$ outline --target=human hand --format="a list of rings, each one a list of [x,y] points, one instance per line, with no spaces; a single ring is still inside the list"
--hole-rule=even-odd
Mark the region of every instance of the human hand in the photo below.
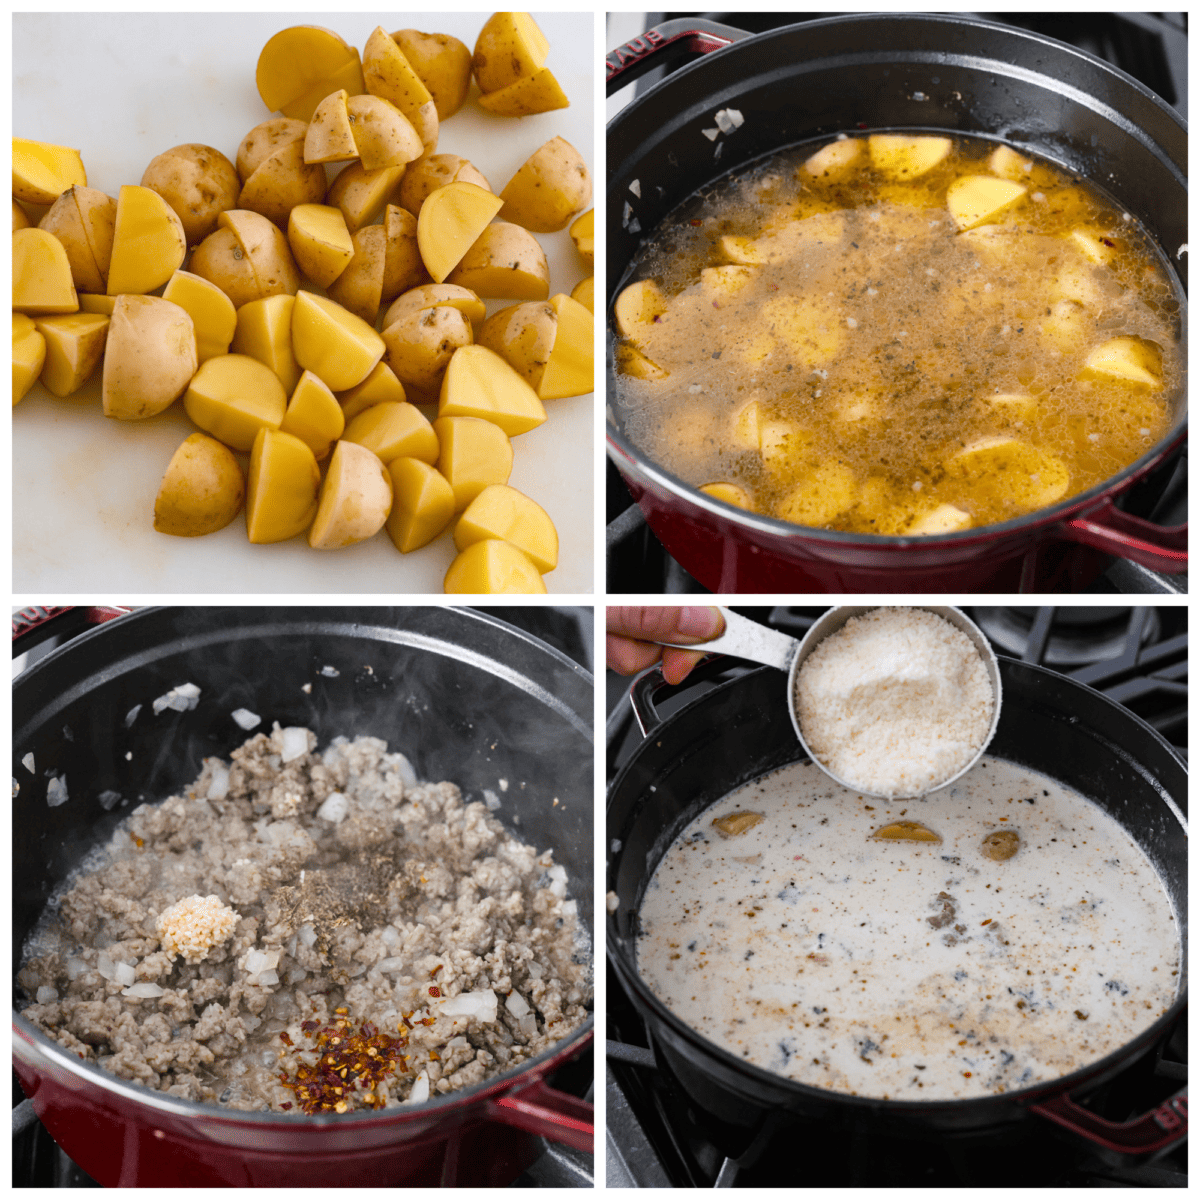
[[[661,659],[663,677],[671,684],[681,683],[703,655],[703,650],[690,650],[654,644],[657,639],[700,643],[718,637],[723,631],[725,622],[716,607],[685,607],[651,606],[647,607],[609,607],[606,611],[606,655],[608,667],[620,674],[634,674],[649,667]]]

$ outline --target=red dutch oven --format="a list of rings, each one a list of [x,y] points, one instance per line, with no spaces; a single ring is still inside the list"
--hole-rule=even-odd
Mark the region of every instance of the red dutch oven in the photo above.
[[[27,670],[14,683],[14,939],[15,957],[54,888],[136,803],[165,797],[197,776],[204,756],[227,755],[247,737],[228,717],[244,706],[271,723],[312,727],[323,746],[338,734],[378,736],[408,755],[421,779],[454,779],[468,796],[505,779],[524,782],[507,790],[497,816],[526,842],[553,850],[591,933],[593,686],[590,674],[544,643],[481,611],[431,608],[242,608],[142,609],[87,631]],[[48,1131],[78,1165],[104,1186],[501,1186],[512,1182],[542,1151],[541,1136],[592,1152],[592,1105],[549,1087],[547,1076],[592,1047],[592,1018],[544,1054],[492,1080],[408,1109],[315,1116],[230,1110],[180,1099],[118,1078],[79,1059],[14,1013],[12,1057],[23,1088]],[[197,710],[150,715],[150,701],[185,681],[201,687]],[[64,778],[69,799],[53,809],[46,804],[46,779]],[[97,798],[105,790],[119,791],[128,802],[109,814]],[[145,706],[127,729],[125,716],[137,704]],[[33,753],[36,776],[21,760]]]
[[[755,36],[691,18],[667,22],[607,56],[609,93],[650,69],[686,54],[701,54],[622,110],[608,125],[607,245],[608,305],[619,293],[642,240],[680,203],[704,184],[783,147],[850,129],[925,128],[1003,138],[1097,181],[1150,231],[1185,289],[1187,236],[1186,127],[1177,114],[1138,82],[1100,60],[1043,36],[960,16],[881,13],[821,19]],[[1167,529],[1145,521],[1186,438],[1185,397],[1172,397],[1177,417],[1170,431],[1138,460],[1104,483],[1045,510],[1000,524],[951,534],[903,538],[803,528],[708,497],[646,457],[625,435],[617,405],[608,410],[608,452],[667,553],[713,592],[938,592],[1079,590],[1093,580],[1113,554],[1166,574],[1186,571],[1186,525]],[[740,110],[745,123],[715,145],[700,133],[724,106]],[[611,332],[607,370],[614,372]]]

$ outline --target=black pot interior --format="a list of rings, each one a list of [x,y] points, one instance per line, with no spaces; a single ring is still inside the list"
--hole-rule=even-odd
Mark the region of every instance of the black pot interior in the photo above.
[[[621,111],[608,126],[607,255],[608,303],[611,307],[643,242],[676,206],[703,186],[770,153],[817,137],[861,129],[922,128],[997,138],[1036,152],[1095,183],[1144,224],[1186,293],[1187,255],[1177,253],[1187,241],[1187,135],[1177,116],[1142,85],[1103,62],[1042,35],[959,16],[877,13],[816,20],[748,38],[687,65]],[[701,131],[712,126],[715,112],[726,107],[738,109],[746,119],[738,129],[712,142]],[[640,457],[624,436],[620,411],[609,405],[610,432],[625,455]],[[1185,396],[1173,397],[1178,427],[1185,419]],[[610,314],[607,371],[615,371]]]
[[[787,714],[785,673],[762,667],[717,687],[672,715],[649,736],[613,782],[609,794],[607,837],[621,846],[609,859],[607,888],[618,896],[618,909],[608,922],[608,953],[690,1096],[730,1126],[759,1120],[754,1103],[811,1111],[825,1098],[893,1114],[911,1109],[937,1114],[945,1129],[954,1127],[1020,1115],[1010,1097],[925,1104],[851,1099],[790,1082],[741,1062],[678,1022],[641,982],[636,969],[636,921],[647,883],[672,841],[701,811],[739,786],[787,764],[805,760]],[[1052,777],[1097,803],[1133,836],[1157,870],[1174,909],[1183,944],[1180,996],[1187,977],[1187,920],[1186,769],[1171,747],[1152,729],[1101,694],[1047,669],[999,656],[1004,697],[999,728],[987,752]]]
[[[336,736],[378,736],[410,759],[420,779],[457,782],[468,799],[482,800],[486,788],[502,801],[496,815],[513,833],[539,849],[553,849],[589,931],[592,925],[593,682],[590,674],[539,640],[478,610],[431,608],[174,608],[141,610],[85,634],[39,662],[14,682],[14,955],[54,889],[138,802],[162,800],[195,779],[206,756],[225,757],[250,736],[234,723],[230,712],[245,707],[263,718],[256,732],[270,731],[273,723],[311,727],[323,748]],[[153,713],[153,699],[186,682],[202,689],[194,711]],[[65,778],[69,799],[57,807],[47,806],[48,777]],[[98,798],[105,791],[119,792],[124,799],[108,812]],[[32,752],[35,774],[21,762]]]

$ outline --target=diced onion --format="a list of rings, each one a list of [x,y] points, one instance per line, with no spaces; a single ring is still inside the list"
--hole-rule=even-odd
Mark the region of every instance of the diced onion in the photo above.
[[[349,802],[347,797],[339,792],[332,792],[326,798],[316,812],[318,818],[334,824],[340,823],[348,814]]]
[[[291,762],[305,755],[308,751],[308,730],[300,727],[289,727],[282,730],[282,746],[281,757],[283,763]]]
[[[230,782],[230,770],[223,762],[214,761],[211,773],[209,787],[205,798],[211,800],[217,800],[224,799],[228,794]]]
[[[31,774],[36,773],[35,766],[35,761],[33,753],[29,751],[21,760],[23,765]]]
[[[161,997],[164,993],[164,989],[155,984],[147,982],[140,982],[124,989],[122,994],[130,997],[144,999]]]
[[[408,1097],[403,1103],[412,1104],[423,1102],[429,1099],[429,1081],[427,1072],[422,1071],[416,1080]]]
[[[176,686],[167,693],[156,698],[153,702],[153,711],[157,715],[168,708],[180,712],[192,710],[198,706],[198,702],[201,692],[198,686],[191,683],[185,683]]]
[[[515,990],[510,992],[506,1000],[506,1006],[511,1013],[519,1019],[523,1017],[531,1011],[528,1002]]]
[[[97,970],[101,976],[107,980],[112,981],[116,979],[116,965],[111,957],[103,951],[99,951],[97,959]]]
[[[115,963],[115,981],[127,987],[135,984],[136,976],[134,966],[121,962]]]
[[[49,807],[56,807],[66,803],[69,798],[67,785],[64,777],[57,777],[49,779],[47,787],[47,803]]]
[[[566,897],[567,885],[567,874],[565,868],[557,864],[549,867],[548,874],[550,880],[549,889],[555,896],[562,898]]]
[[[72,981],[79,977],[90,969],[85,959],[78,957],[70,957],[65,960],[65,967],[68,979]]]
[[[376,969],[384,973],[390,973],[400,971],[404,965],[404,959],[399,957],[388,957],[378,961],[375,965]]]
[[[258,975],[256,982],[261,986],[271,986],[279,984],[279,977],[276,970],[272,969],[265,971]]]
[[[407,757],[397,752],[392,758],[396,771],[405,787],[415,787],[419,781],[415,771]]]
[[[299,929],[298,934],[300,941],[306,946],[310,947],[315,944],[317,937],[313,926],[304,923]]]
[[[564,902],[561,907],[561,911],[564,916],[577,916],[577,901],[573,900],[569,900]]]
[[[124,719],[124,724],[127,729],[131,727],[136,719],[143,705],[138,704],[128,711]]]
[[[340,671],[336,668],[330,665],[326,665],[321,668],[320,673],[322,676],[332,678],[340,676]]]
[[[43,986],[37,987],[35,999],[38,1004],[45,1004],[57,1001],[58,997],[58,991],[53,986]]]
[[[240,708],[235,710],[230,714],[235,723],[244,730],[248,731],[258,726],[261,722],[261,717],[245,708]]]
[[[489,789],[485,789],[483,793],[485,805],[489,811],[496,811],[501,807],[501,803],[497,794]]]
[[[527,1038],[532,1038],[537,1034],[536,1017],[534,1013],[531,1012],[519,1019],[518,1024],[521,1031]]]
[[[488,988],[477,992],[464,992],[457,996],[442,1000],[437,1010],[440,1014],[450,1016],[476,1016],[483,1024],[496,1021],[498,1002],[496,993]]]
[[[99,794],[98,800],[102,808],[110,812],[122,799],[121,793],[113,790],[105,790]]]

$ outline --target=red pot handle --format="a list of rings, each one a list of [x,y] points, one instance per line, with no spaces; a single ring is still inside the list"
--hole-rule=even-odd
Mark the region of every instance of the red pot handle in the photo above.
[[[547,1138],[588,1154],[594,1154],[594,1106],[567,1093],[555,1090],[540,1079],[521,1090],[489,1102],[489,1116],[506,1125]]]
[[[1060,527],[1063,536],[1068,539],[1132,561],[1150,570],[1176,575],[1187,570],[1187,523],[1173,527],[1162,527],[1118,509],[1110,500],[1086,516],[1064,522]]]
[[[1124,1123],[1111,1122],[1078,1105],[1063,1093],[1028,1105],[1028,1109],[1095,1144],[1123,1154],[1142,1155],[1162,1150],[1185,1138],[1188,1130],[1187,1111],[1187,1089],[1184,1088],[1150,1112]]]
[[[52,635],[72,636],[86,628],[106,622],[131,611],[129,607],[101,606],[86,607],[68,606],[29,606],[13,614],[12,620],[13,654],[23,653]]]
[[[662,23],[623,44],[606,56],[607,95],[638,78],[652,68],[672,61],[685,54],[703,54],[723,48],[751,35],[744,31],[698,18],[682,18]]]

